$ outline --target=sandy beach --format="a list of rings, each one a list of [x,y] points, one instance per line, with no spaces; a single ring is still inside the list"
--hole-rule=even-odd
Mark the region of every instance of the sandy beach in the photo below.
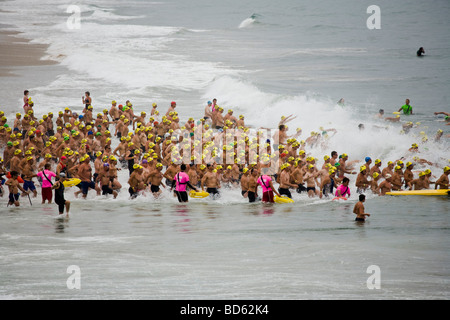
[[[14,76],[14,67],[30,66],[49,65],[56,64],[57,62],[49,60],[41,60],[48,46],[40,44],[32,44],[29,39],[22,38],[20,32],[16,32],[3,30],[0,29],[0,76]]]

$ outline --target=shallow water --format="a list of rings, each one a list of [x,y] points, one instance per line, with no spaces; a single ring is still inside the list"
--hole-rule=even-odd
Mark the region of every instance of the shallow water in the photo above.
[[[73,201],[69,218],[57,217],[57,205],[42,205],[32,198],[33,207],[23,198],[21,209],[1,210],[1,267],[0,290],[3,299],[449,299],[449,271],[449,202],[447,197],[372,197],[366,201],[366,211],[372,214],[365,223],[355,222],[352,211],[355,201],[310,200],[304,195],[295,195],[296,204],[250,204],[238,198],[231,202],[222,199],[236,197],[228,189],[221,200],[193,199],[187,204],[180,204],[169,195],[163,201],[142,196],[134,200],[108,199],[90,194],[88,200],[74,199],[69,192],[66,197]],[[81,289],[68,289],[66,282],[71,274],[66,271],[72,265],[79,266]],[[373,265],[380,267],[380,289],[368,289],[367,281],[371,274],[366,269]]]
[[[296,1],[249,1],[243,2],[177,1],[147,2],[98,1],[81,3],[81,30],[68,30],[66,4],[55,5],[54,1],[16,1],[1,1],[0,20],[35,42],[50,44],[47,58],[58,60],[60,65],[18,68],[16,77],[0,77],[0,108],[9,119],[22,107],[21,99],[24,88],[30,90],[38,116],[70,106],[75,111],[81,111],[80,98],[86,90],[91,91],[96,112],[109,106],[112,99],[121,103],[130,98],[136,111],[149,111],[151,103],[157,102],[161,112],[165,112],[170,101],[176,100],[181,120],[202,117],[205,102],[217,97],[220,106],[245,115],[249,125],[275,128],[281,115],[297,114],[297,119],[289,123],[291,135],[298,126],[303,129],[302,140],[321,127],[337,129],[338,133],[323,145],[308,149],[309,154],[321,160],[333,150],[349,154],[350,160],[363,160],[366,155],[386,161],[413,157],[407,151],[412,143],[420,143],[420,156],[433,162],[433,179],[438,178],[450,157],[449,139],[432,142],[438,128],[450,133],[441,116],[433,116],[434,111],[449,111],[449,4],[446,0],[414,3],[379,1],[382,22],[380,30],[367,30],[367,4],[352,0],[335,7],[335,1],[300,3]],[[126,188],[127,172],[121,172],[121,182],[124,187],[116,200],[89,194],[88,200],[74,199],[73,190],[67,190],[66,199],[73,201],[69,219],[57,217],[57,205],[40,205],[40,199],[22,199],[20,208],[6,208],[6,198],[0,199],[0,297],[4,299],[449,299],[449,221],[450,203],[448,197],[378,197],[367,193],[366,210],[373,215],[363,224],[355,223],[352,210],[356,200],[355,189],[347,202],[313,199],[294,193],[295,204],[274,205],[248,204],[238,190],[223,190],[220,200],[193,199],[187,204],[179,204],[167,191],[163,199],[155,200],[150,196],[129,200]],[[372,119],[381,107],[390,115],[409,97],[416,115],[401,118],[416,124],[409,134],[401,134],[401,125]],[[68,266],[78,266],[81,274],[81,289],[68,289]],[[374,264],[380,271],[380,289],[368,289],[368,268]],[[426,57],[417,59],[415,53],[419,46],[425,46]],[[347,101],[344,108],[335,105],[342,96]],[[366,124],[364,132],[357,129],[360,123]],[[429,141],[422,144],[423,132]]]

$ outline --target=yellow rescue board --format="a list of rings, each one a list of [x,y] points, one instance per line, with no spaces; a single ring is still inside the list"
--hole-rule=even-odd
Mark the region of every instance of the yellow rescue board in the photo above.
[[[425,195],[429,196],[430,195],[449,195],[450,191],[450,189],[428,189],[424,190],[413,190],[395,191],[385,193],[388,195]]]
[[[63,183],[64,187],[70,187],[78,185],[81,181],[80,179],[76,178],[70,178],[72,179],[65,180]]]
[[[288,197],[284,196],[279,197],[275,195],[274,196],[274,202],[277,203],[294,203],[294,200]]]
[[[190,190],[189,195],[190,197],[195,198],[204,198],[210,195],[208,194],[210,193],[203,191],[195,192],[194,190]]]

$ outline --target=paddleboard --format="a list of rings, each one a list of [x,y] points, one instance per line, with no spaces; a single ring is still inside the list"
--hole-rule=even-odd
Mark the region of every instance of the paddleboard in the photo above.
[[[395,191],[385,193],[388,195],[422,195],[426,196],[435,195],[449,195],[450,193],[450,189],[428,189],[424,190],[411,190]]]
[[[203,191],[195,192],[194,190],[190,190],[189,195],[192,198],[204,198],[210,195],[208,194],[210,193]]]
[[[274,195],[274,202],[277,203],[294,203],[294,200],[286,196],[283,196],[279,197],[276,195]]]
[[[18,175],[17,181],[20,183],[24,183],[24,180],[19,176]],[[9,180],[11,177],[11,176],[10,172],[7,172],[6,176]]]
[[[65,180],[63,183],[64,187],[70,187],[78,185],[81,181],[80,179],[76,178],[70,178],[72,179]]]

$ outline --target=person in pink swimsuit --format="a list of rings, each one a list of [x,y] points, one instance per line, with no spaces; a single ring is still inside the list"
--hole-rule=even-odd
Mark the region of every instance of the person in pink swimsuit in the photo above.
[[[171,189],[171,191],[175,185],[175,192],[178,198],[179,203],[180,202],[188,202],[188,195],[186,191],[186,186],[188,186],[192,189],[198,192],[196,188],[189,183],[189,177],[187,173],[185,172],[186,170],[186,166],[185,164],[181,164],[180,171],[174,176],[174,180],[173,180]]]
[[[270,176],[264,174],[259,177],[257,181],[260,186],[261,184],[261,186],[263,190],[262,202],[269,202],[274,203],[274,193],[279,197],[281,196],[280,195],[275,189],[273,186],[272,180]]]
[[[37,177],[41,178],[42,182],[42,203],[43,205],[47,199],[48,203],[52,203],[52,194],[53,196],[52,189],[53,184],[51,181],[52,177],[56,177],[56,175],[54,172],[50,171],[51,166],[50,164],[46,164],[43,171],[41,171],[37,173]]]
[[[347,194],[348,196],[349,198],[351,194],[350,192],[350,188],[348,187],[349,181],[350,180],[346,177],[344,177],[342,183],[336,190],[335,196],[338,197],[346,197]]]

